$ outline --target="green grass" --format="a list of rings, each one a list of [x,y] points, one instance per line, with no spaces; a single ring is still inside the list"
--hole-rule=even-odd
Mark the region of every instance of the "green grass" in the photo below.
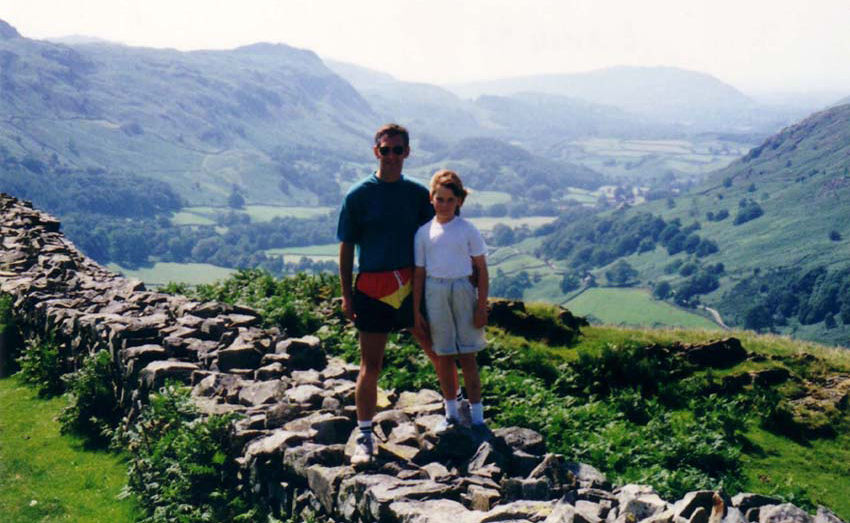
[[[107,264],[107,268],[113,271],[119,272],[127,277],[136,278],[148,284],[166,284],[170,282],[180,282],[192,285],[212,283],[219,280],[225,279],[236,272],[236,270],[207,264],[195,263],[156,262],[152,267],[144,267],[132,270],[124,268],[114,263]]]
[[[66,403],[65,398],[39,399],[35,391],[21,384],[17,376],[0,379],[0,508],[0,518],[6,523],[57,522],[125,522],[134,520],[134,502],[130,499],[116,499],[126,482],[126,465],[120,457],[114,454],[84,450],[81,441],[70,436],[60,435],[58,422],[56,418]]]
[[[642,289],[626,288],[609,288],[600,287],[588,289],[564,305],[575,314],[583,316],[592,315],[607,324],[622,325],[696,328],[701,329],[720,329],[717,325],[708,319],[696,314],[682,310],[666,302],[658,301],[652,298],[648,291]]]
[[[748,490],[762,492],[775,492],[781,494],[796,491],[806,494],[814,503],[827,506],[846,520],[850,514],[850,435],[843,433],[832,439],[818,439],[802,443],[785,438],[759,428],[753,428],[745,435],[755,448],[745,453],[745,467]]]

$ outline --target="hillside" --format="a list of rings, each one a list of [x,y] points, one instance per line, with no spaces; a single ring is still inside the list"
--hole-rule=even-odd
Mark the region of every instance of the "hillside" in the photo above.
[[[850,208],[845,204],[850,195],[850,104],[815,114],[775,135],[727,167],[714,173],[706,183],[678,196],[563,225],[546,240],[542,249],[549,257],[572,260],[571,267],[592,271],[599,279],[623,260],[637,272],[636,280],[629,284],[655,287],[656,294],[691,306],[706,304],[719,310],[727,324],[793,334],[797,337],[845,345],[850,345],[850,239],[847,232],[850,221]]]
[[[22,38],[7,23],[0,44],[0,144],[8,157],[29,158],[71,169],[100,169],[131,172],[166,181],[191,204],[222,204],[235,187],[253,201],[289,201],[314,204],[320,191],[299,175],[315,169],[343,171],[343,162],[369,160],[361,145],[380,120],[365,100],[349,84],[331,72],[314,53],[281,45],[258,44],[227,51],[178,52],[174,50],[135,48],[103,43],[66,45]],[[322,181],[325,190],[332,179]]]
[[[681,125],[690,132],[715,131],[747,132],[772,130],[782,123],[800,115],[774,111],[758,104],[731,86],[708,74],[668,67],[631,67],[621,66],[583,73],[537,75],[446,86],[450,90],[463,97],[472,98],[487,94],[504,96],[524,92],[546,93],[582,99],[589,102],[618,107],[623,110],[652,119],[658,123]]]

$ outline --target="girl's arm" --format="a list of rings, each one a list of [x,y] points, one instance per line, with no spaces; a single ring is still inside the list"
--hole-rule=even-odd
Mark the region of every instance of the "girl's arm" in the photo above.
[[[415,327],[425,333],[428,332],[427,324],[421,311],[421,305],[424,288],[424,284],[426,275],[426,271],[424,267],[415,266],[414,270],[413,281],[413,308]]]
[[[486,260],[486,255],[472,256],[472,263],[477,270],[478,282],[478,298],[474,316],[474,328],[482,328],[487,324],[488,318],[487,306],[488,302],[489,282],[489,277]]]

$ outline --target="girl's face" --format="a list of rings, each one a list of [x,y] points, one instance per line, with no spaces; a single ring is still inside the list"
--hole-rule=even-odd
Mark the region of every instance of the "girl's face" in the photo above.
[[[445,223],[453,219],[456,214],[456,210],[462,205],[462,201],[449,189],[439,185],[431,197],[431,202],[434,208],[438,223]]]

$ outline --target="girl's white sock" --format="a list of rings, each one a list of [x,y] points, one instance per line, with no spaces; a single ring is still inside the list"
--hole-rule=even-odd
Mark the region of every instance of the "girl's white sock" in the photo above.
[[[482,401],[477,403],[470,403],[471,424],[484,424],[483,409],[483,405]]]

